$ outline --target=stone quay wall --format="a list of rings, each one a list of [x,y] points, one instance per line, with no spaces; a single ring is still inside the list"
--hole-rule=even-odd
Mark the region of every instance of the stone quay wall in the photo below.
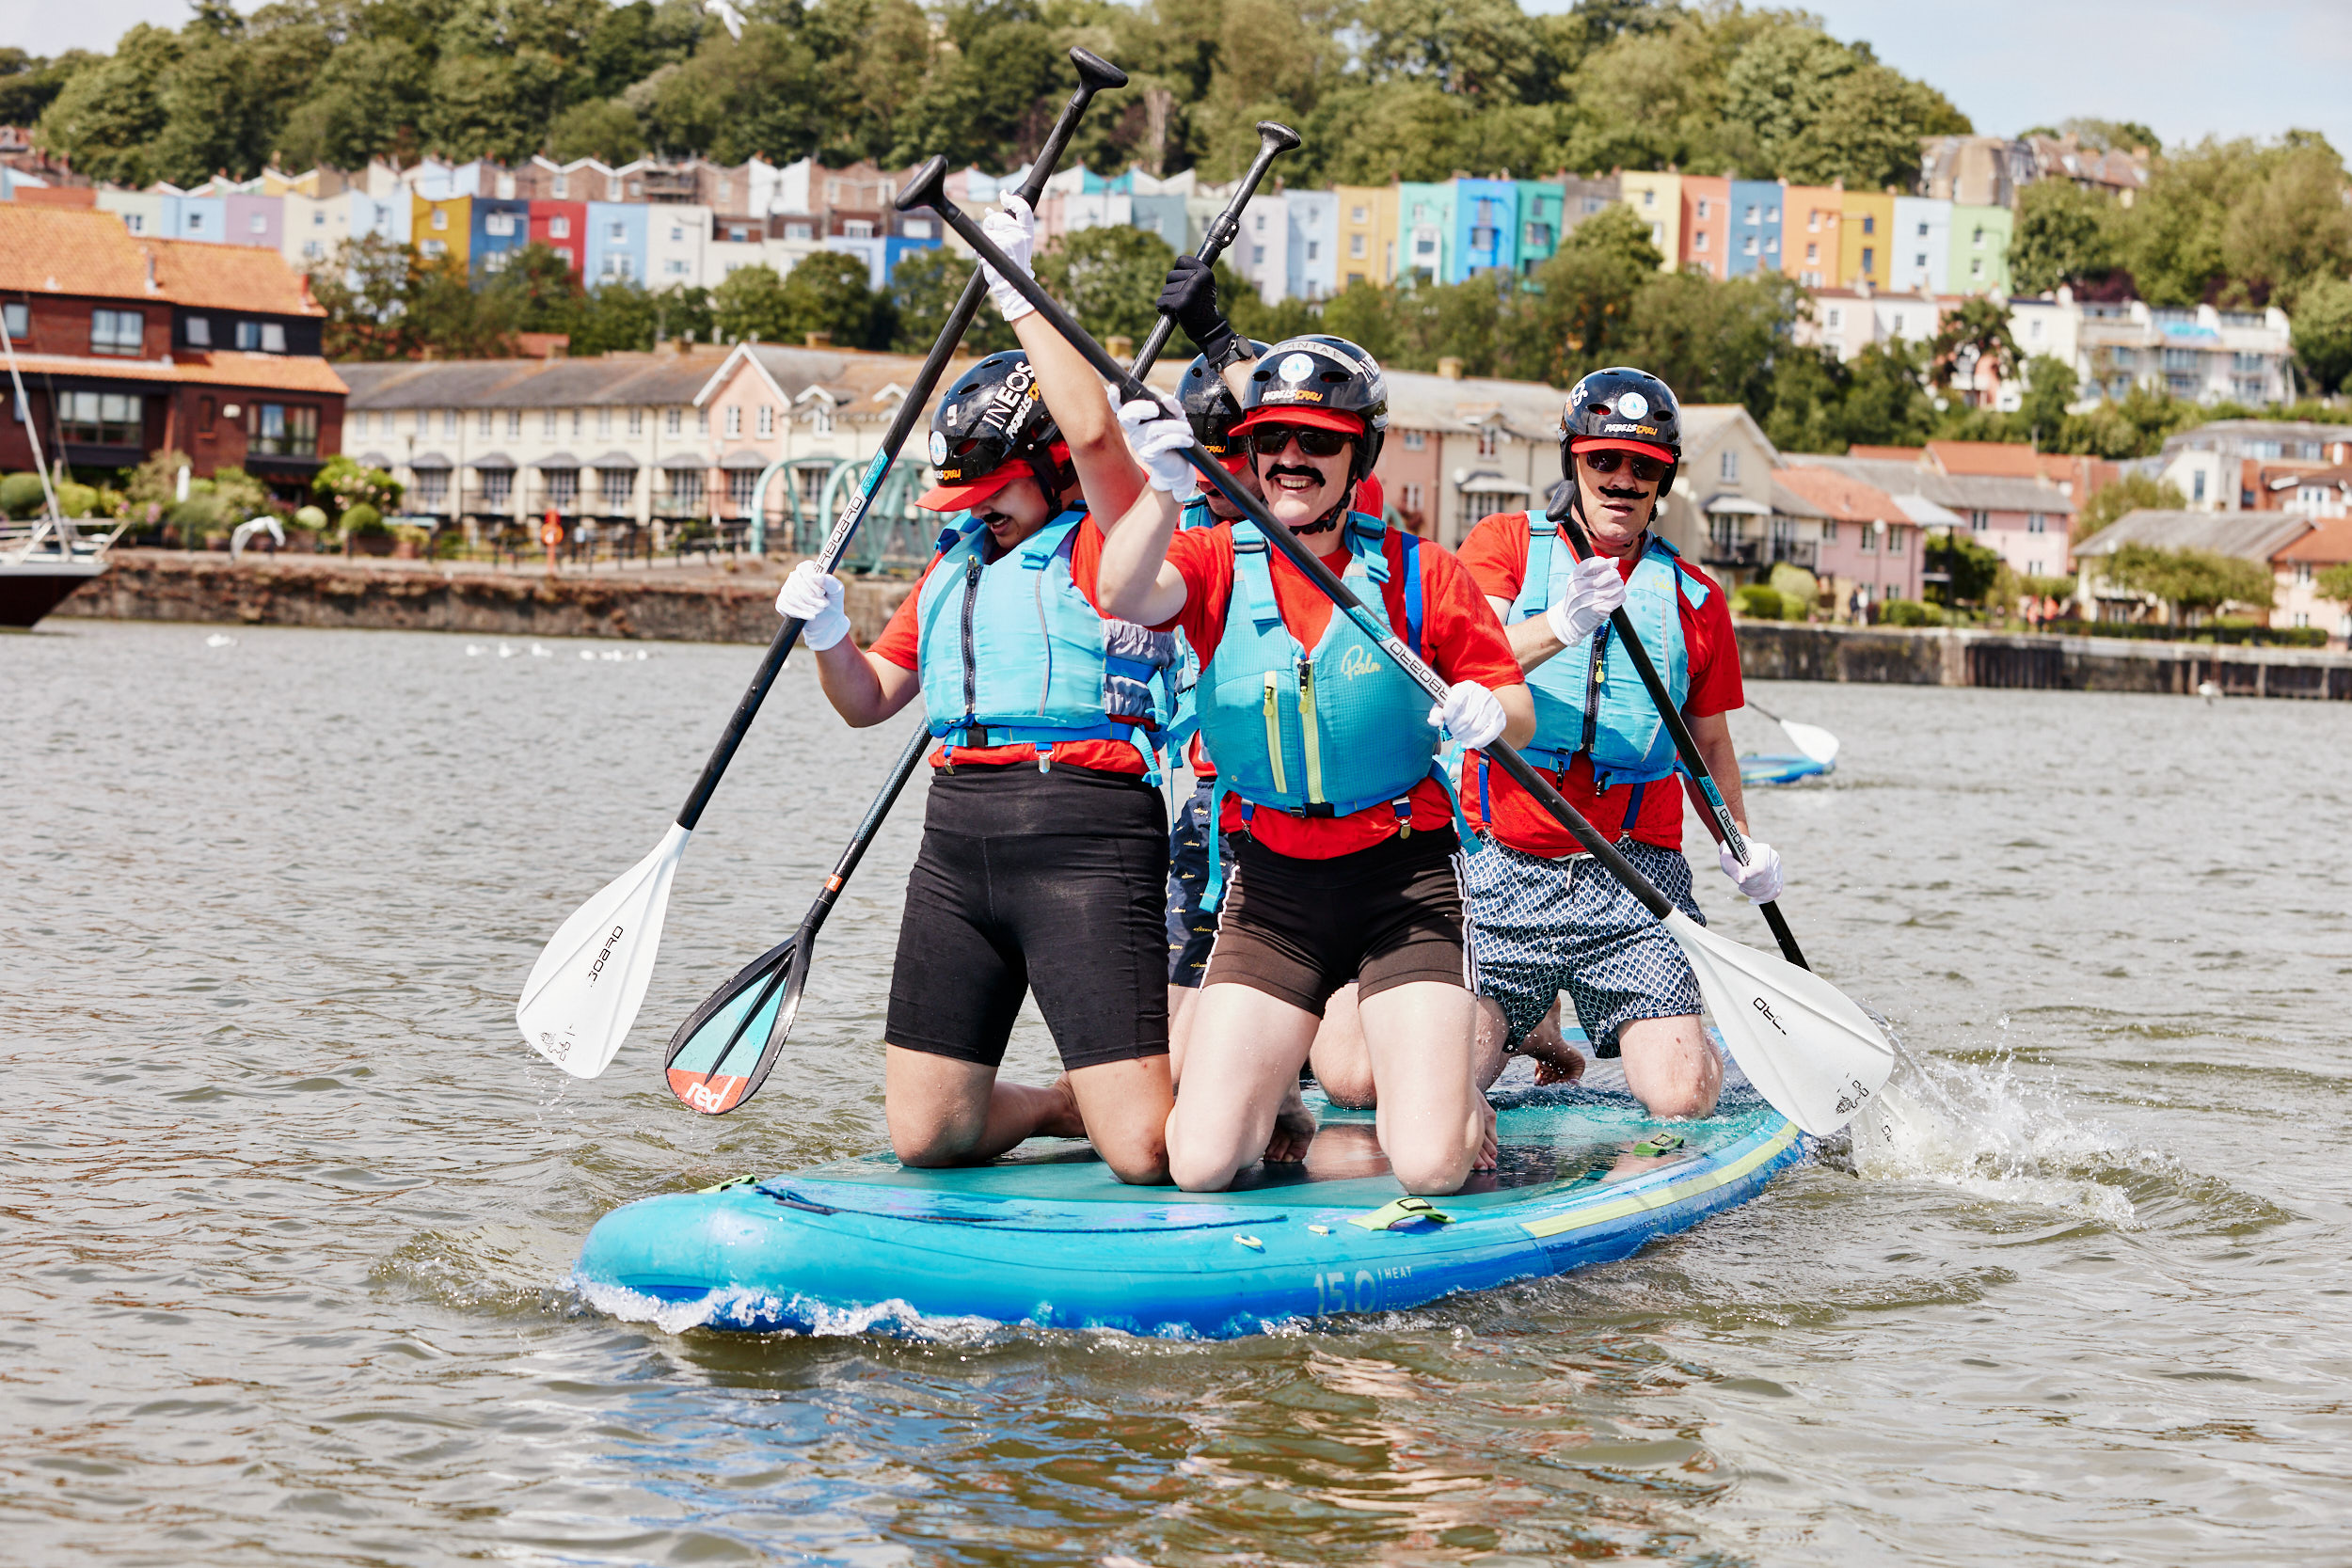
[[[1749,678],[1993,688],[2195,694],[2208,682],[2225,695],[2352,701],[2352,654],[2328,650],[2007,634],[1947,628],[1915,630],[1743,622],[1738,627],[1743,673]]]

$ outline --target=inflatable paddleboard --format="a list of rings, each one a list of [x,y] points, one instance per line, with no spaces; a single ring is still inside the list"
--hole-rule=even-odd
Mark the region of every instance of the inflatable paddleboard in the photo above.
[[[1746,754],[1738,758],[1742,784],[1789,784],[1810,778],[1823,776],[1834,770],[1834,762],[1826,765],[1812,757],[1800,754]]]
[[[853,1332],[913,1328],[955,1320],[1183,1337],[1232,1337],[1334,1315],[1409,1308],[1450,1295],[1613,1260],[1751,1198],[1804,1151],[1804,1135],[1740,1081],[1709,1119],[1656,1123],[1625,1090],[1569,1085],[1497,1094],[1501,1164],[1456,1196],[1407,1198],[1378,1151],[1370,1116],[1316,1105],[1324,1120],[1304,1166],[1252,1168],[1242,1190],[1205,1196],[1120,1184],[1082,1143],[1038,1139],[988,1166],[916,1171],[882,1154],[637,1201],[607,1214],[589,1234],[573,1282],[593,1307],[623,1318],[743,1331]]]

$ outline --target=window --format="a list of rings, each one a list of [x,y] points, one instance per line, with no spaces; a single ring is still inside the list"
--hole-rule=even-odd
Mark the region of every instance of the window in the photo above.
[[[1821,215],[1819,210],[1810,210],[1807,215],[1807,228],[1809,232],[1820,232],[1821,226],[1820,220]]]
[[[1827,519],[1822,522],[1820,538],[1823,545],[1835,545],[1837,541],[1838,523],[1834,519]]]
[[[572,267],[574,263],[574,251],[568,246],[554,247],[554,253],[559,260],[567,269]]]
[[[730,437],[739,437],[741,433],[741,409],[739,405],[731,405],[725,410],[724,419],[725,435]]]
[[[686,234],[683,225],[674,225],[670,233],[670,241],[674,244],[684,244],[686,239]]]
[[[682,433],[683,409],[679,407],[671,407],[666,410],[664,434],[676,436]]]
[[[1759,208],[1757,204],[1751,203],[1746,208],[1743,221],[1747,224],[1754,225],[1759,223]]]
[[[1986,232],[1983,227],[1979,225],[1973,230],[1972,248],[1981,250],[1985,248],[1985,242]]]
[[[1306,242],[1306,259],[1311,261],[1317,260],[1319,256],[1319,241],[1311,239]]]
[[[1861,270],[1865,273],[1875,272],[1875,255],[1873,247],[1864,247],[1861,252]]]
[[[834,409],[830,401],[819,401],[815,404],[812,415],[812,424],[815,435],[829,436],[834,433]]]
[[[1349,235],[1349,257],[1355,260],[1364,260],[1367,256],[1367,236],[1359,231]]]
[[[558,415],[556,410],[548,409],[543,412],[543,437],[551,438],[558,435]]]
[[[2162,368],[2167,372],[2195,372],[2201,369],[2199,350],[2168,347],[2162,350]]]
[[[674,469],[667,472],[669,498],[676,506],[698,509],[703,499],[705,476],[701,469]]]
[[[845,238],[861,239],[869,239],[874,237],[874,225],[870,220],[859,219],[848,219],[843,222],[843,234]]]
[[[551,238],[562,239],[570,237],[570,228],[568,216],[555,215],[549,219],[548,233]]]
[[[266,234],[268,230],[267,217],[263,213],[256,212],[248,216],[248,230],[254,234]]]
[[[740,515],[748,513],[753,503],[755,487],[759,477],[760,470],[747,468],[727,469],[727,498],[730,507]]]
[[[1408,430],[1404,432],[1403,440],[1405,450],[1417,451],[1425,450],[1426,436],[1422,430]]]
[[[136,213],[126,213],[122,214],[128,231],[133,234],[142,234],[145,230],[144,215]]]
[[[632,408],[628,411],[627,429],[629,436],[635,436],[643,434],[643,426],[644,409]]]
[[[1477,454],[1482,457],[1492,457],[1496,455],[1498,445],[1498,434],[1492,425],[1481,428],[1477,436]]]
[[[617,220],[610,223],[609,241],[614,244],[626,243],[628,236],[627,226],[625,222]]]
[[[1832,330],[1839,330],[1842,325],[1842,308],[1831,307],[1826,313],[1826,326]]]
[[[92,311],[90,348],[92,355],[135,356],[139,355],[142,347],[144,318],[141,312],[97,309]]]
[[[1969,514],[1971,532],[1983,532],[1989,530],[1989,514],[1981,510],[1974,510]]]
[[[235,324],[236,347],[242,351],[281,354],[285,352],[284,325],[278,323],[261,323],[241,321]]]
[[[2030,534],[2041,534],[2046,532],[2046,517],[2044,514],[2033,513],[2028,515],[2026,531]]]
[[[615,512],[629,508],[633,499],[636,476],[634,469],[606,468],[598,471],[601,500],[606,510]]]
[[[545,498],[547,504],[564,512],[570,512],[577,508],[579,495],[578,469],[555,468],[544,470]]]
[[[1707,221],[1710,215],[1710,202],[1705,198],[1701,198],[1696,203],[1696,216],[1699,221]]]
[[[1981,259],[1972,259],[1970,271],[1972,277],[1981,278],[1983,275],[1983,262]],[[2039,323],[2034,324],[2038,329]]]
[[[1890,553],[1899,554],[1904,552],[1904,544],[1905,529],[1899,525],[1890,527],[1888,533],[1888,548]]]
[[[1780,220],[1780,210],[1774,205],[1767,208],[1764,216],[1765,223],[1769,225],[1777,225]]]
[[[710,433],[709,411],[706,408],[696,409],[696,433],[707,437]]]
[[[442,416],[442,435],[447,437],[453,437],[457,435],[459,422],[459,412],[455,409],[444,409]],[[430,416],[420,414],[420,432],[423,427],[423,422]]]
[[[1866,234],[1873,234],[1875,230],[1875,220],[1874,215],[1865,214],[1862,219],[1862,232]]]
[[[2205,500],[2207,492],[2207,475],[2201,468],[2193,472],[2191,499],[2193,502]]]
[[[789,241],[806,242],[813,239],[813,227],[811,223],[803,221],[787,221],[785,226],[785,238]]]
[[[481,502],[485,508],[502,508],[508,503],[512,493],[513,470],[503,468],[486,468],[478,470],[479,494]]]
[[[1361,205],[1356,205],[1351,208],[1351,223],[1358,225],[1363,225],[1368,223],[1368,207]]]
[[[1401,506],[1404,511],[1417,515],[1422,514],[1423,499],[1423,487],[1417,483],[1402,486]]]
[[[1743,237],[1742,253],[1749,256],[1756,256],[1759,254],[1759,241],[1758,236],[1752,234]]]
[[[2294,569],[2293,582],[2298,586],[2310,586],[2313,580],[2313,568],[2312,563],[2306,562],[2294,562]]]
[[[1740,475],[1739,454],[1736,451],[1727,450],[1721,453],[1719,467],[1720,476],[1723,481],[1734,483],[1738,482]]]
[[[448,228],[448,214],[446,209],[437,208],[433,210],[430,227],[436,231],[445,231]]]
[[[1695,233],[1692,239],[1692,248],[1697,252],[1706,252],[1709,247],[1710,235],[1706,231],[1702,230]]]
[[[484,409],[478,412],[477,422],[477,434],[485,437],[493,435],[494,425],[494,415],[491,410]]]
[[[689,263],[684,258],[672,258],[665,262],[665,275],[683,277],[689,274]]]
[[[506,421],[506,433],[509,437],[519,437],[521,434],[522,415],[520,408],[507,411]]]
[[[2260,374],[2266,370],[2266,356],[2259,353],[2237,352],[2233,356],[2233,369],[2236,372]]]
[[[1645,189],[1642,192],[1642,204],[1646,207],[1655,206],[1655,189]]]
[[[1478,250],[1491,250],[1497,245],[1499,239],[1499,230],[1492,227],[1473,227],[1470,231],[1470,242],[1472,248]]]
[[[1925,268],[1928,264],[1928,258],[1926,253],[1915,253],[1915,267]]]
[[[14,341],[23,342],[29,335],[29,307],[24,302],[8,302],[0,315],[0,325],[4,325],[8,337]]]
[[[762,438],[772,436],[774,424],[774,408],[771,405],[762,404],[758,409],[756,423],[757,435]]]
[[[1810,262],[1819,262],[1819,247],[1817,243],[1807,243],[1805,249],[1805,261]]]
[[[446,507],[449,485],[449,473],[447,469],[418,469],[414,473],[414,497],[418,505],[426,512],[440,513]]]
[[[68,444],[122,447],[141,446],[143,420],[142,399],[137,395],[87,391],[62,391],[53,393],[63,439]]]
[[[185,230],[191,234],[198,234],[204,231],[204,214],[200,212],[190,212],[185,214]]]
[[[1775,234],[1767,234],[1764,239],[1764,252],[1769,255],[1777,255],[1779,251],[1779,237]]]
[[[318,412],[315,406],[256,403],[248,411],[248,451],[270,455],[312,456],[316,454]]]
[[[447,246],[442,241],[428,239],[421,243],[420,249],[422,256],[429,260],[437,260],[447,256]]]
[[[901,233],[905,238],[929,240],[934,237],[934,230],[930,220],[922,218],[906,218],[901,220]]]
[[[551,177],[551,193],[554,198],[563,198],[567,197],[568,175],[559,171]]]

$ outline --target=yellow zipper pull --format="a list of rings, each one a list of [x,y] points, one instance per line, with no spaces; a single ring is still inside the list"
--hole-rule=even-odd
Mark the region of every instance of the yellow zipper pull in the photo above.
[[[1278,793],[1288,793],[1283,759],[1279,710],[1279,677],[1274,671],[1266,671],[1263,674],[1263,711],[1265,728],[1267,748],[1271,764],[1275,787]]]
[[[1321,780],[1319,751],[1319,731],[1314,705],[1313,666],[1311,657],[1302,657],[1299,662],[1299,707],[1307,778],[1307,792],[1310,802],[1321,803],[1326,800]]]

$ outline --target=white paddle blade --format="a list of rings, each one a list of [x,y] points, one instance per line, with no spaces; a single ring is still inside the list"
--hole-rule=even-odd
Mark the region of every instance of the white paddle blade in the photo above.
[[[541,952],[518,1001],[516,1017],[525,1041],[568,1073],[587,1079],[599,1075],[617,1053],[642,1004],[655,963],[673,876],[691,833],[675,823],[656,849],[573,913]]]
[[[1826,769],[1834,768],[1840,744],[1838,738],[1829,731],[1819,727],[1783,720],[1777,721],[1791,742],[1801,752]]]
[[[1826,1134],[1842,1127],[1881,1090],[1897,1062],[1893,1048],[1868,1015],[1827,981],[1810,972],[1713,933],[1677,911],[1663,921],[1692,963],[1715,1024],[1742,1070],[1769,1102],[1809,1133]]]

